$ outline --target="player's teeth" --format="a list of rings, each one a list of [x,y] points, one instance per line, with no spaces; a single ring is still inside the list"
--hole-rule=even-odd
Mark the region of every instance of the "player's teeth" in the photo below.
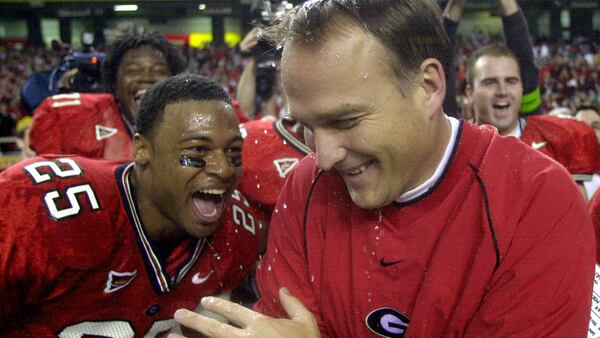
[[[357,175],[366,170],[366,165],[363,165],[357,169],[350,172],[348,173],[351,175]]]
[[[226,190],[224,189],[206,189],[199,191],[202,193],[218,195],[222,195],[224,194]]]

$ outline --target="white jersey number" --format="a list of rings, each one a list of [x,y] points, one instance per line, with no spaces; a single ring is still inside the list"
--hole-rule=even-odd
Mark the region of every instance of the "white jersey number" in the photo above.
[[[81,207],[77,196],[82,195],[85,197],[91,210],[96,210],[101,209],[95,193],[89,184],[82,184],[73,186],[67,188],[62,195],[58,190],[52,190],[45,193],[42,198],[44,204],[49,215],[53,219],[58,220],[79,214]],[[51,180],[57,176],[59,179],[82,175],[82,170],[74,160],[67,158],[60,158],[55,161],[41,161],[33,163],[23,167],[31,179],[36,184],[40,184]],[[60,208],[57,203],[62,199],[66,199],[68,203],[66,207]],[[39,171],[43,168],[46,168],[50,170]],[[62,168],[65,166],[69,168]]]
[[[113,320],[115,321],[89,321],[76,324],[65,327],[57,336],[61,338],[80,338],[88,336],[95,336],[121,338],[133,338],[136,336],[133,328],[129,322],[125,321]],[[144,336],[144,338],[151,338],[155,337],[159,334],[169,331],[175,324],[175,319],[167,319],[154,322],[151,328]]]

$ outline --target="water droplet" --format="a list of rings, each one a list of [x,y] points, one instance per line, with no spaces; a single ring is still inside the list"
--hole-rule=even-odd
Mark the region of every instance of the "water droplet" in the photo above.
[[[223,283],[221,282],[219,282],[219,287],[223,287]]]
[[[254,143],[257,144],[260,142],[258,140],[254,140]]]
[[[267,268],[267,271],[271,271],[272,269],[271,265],[269,264]]]
[[[257,189],[260,189],[260,183],[259,183],[256,185]]]
[[[243,265],[240,264],[239,267],[242,271],[243,269]]]
[[[287,143],[287,141],[285,140],[283,140],[283,144],[286,145]]]
[[[362,78],[365,79],[367,79],[369,74],[368,73],[364,73],[366,74],[363,74]]]
[[[219,253],[215,253],[214,256],[217,260],[221,260],[221,255]]]
[[[278,253],[278,249],[276,247],[275,249],[275,253]]]
[[[266,134],[267,134],[267,130],[263,130],[263,133]]]
[[[311,275],[310,282],[313,283],[314,283],[315,279],[314,275]]]
[[[237,232],[238,234],[238,229],[237,228],[234,230],[236,234]]]
[[[285,203],[283,203],[283,208],[286,209],[287,209],[287,204]]]

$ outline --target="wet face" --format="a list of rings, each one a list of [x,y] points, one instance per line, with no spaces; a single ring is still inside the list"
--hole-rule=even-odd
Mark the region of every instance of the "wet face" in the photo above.
[[[225,203],[237,185],[242,172],[241,154],[242,140],[233,108],[223,101],[185,101],[170,104],[165,107],[164,120],[158,124],[151,137],[152,156],[148,167],[151,178],[149,195],[154,207],[167,221],[159,226],[174,228],[164,230],[165,233],[185,233],[197,237],[206,237],[214,232],[225,209]]]
[[[430,164],[433,133],[423,103],[423,90],[418,84],[406,97],[401,94],[399,82],[389,65],[389,56],[379,41],[354,24],[346,23],[345,32],[327,40],[322,46],[306,46],[289,42],[285,45],[282,60],[282,82],[291,116],[304,124],[306,141],[316,154],[318,166],[324,170],[336,170],[342,176],[353,202],[363,208],[370,209],[388,205],[400,194],[416,186],[424,180],[425,166]]]
[[[473,86],[467,86],[466,93],[470,100],[472,101],[475,120],[478,124],[489,124],[493,125],[498,129],[499,133],[504,135],[509,133],[518,125],[518,114],[522,100],[522,84],[517,62],[512,58],[505,56],[481,56],[474,65],[473,74]]]
[[[576,113],[575,117],[579,120],[585,123],[589,126],[594,129],[599,144],[600,142],[600,115],[592,109],[581,109]]]
[[[118,69],[115,93],[118,100],[120,109],[129,122],[133,123],[138,112],[139,108],[139,104],[142,94],[152,85],[157,82],[167,78],[171,75],[170,69],[162,53],[150,46],[145,45],[138,48],[129,50],[124,54]]]

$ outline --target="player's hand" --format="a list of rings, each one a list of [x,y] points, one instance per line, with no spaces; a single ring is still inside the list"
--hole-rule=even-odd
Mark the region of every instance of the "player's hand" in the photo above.
[[[74,78],[78,75],[79,71],[77,68],[73,68],[68,70],[62,75],[58,81],[58,87],[61,92],[68,92],[71,90],[71,86]]]
[[[250,53],[252,49],[253,48],[257,45],[258,41],[258,29],[259,28],[255,27],[253,29],[249,31],[240,43],[239,48],[241,52],[246,53]]]
[[[276,319],[253,311],[238,304],[213,297],[206,297],[202,299],[202,306],[211,311],[222,315],[239,326],[239,328],[214,320],[184,309],[177,310],[174,319],[182,325],[195,330],[209,337],[220,337],[224,338],[233,337],[256,337],[267,338],[271,337],[300,338],[306,338],[321,337],[315,319],[311,312],[296,298],[291,295],[287,289],[283,288],[279,292],[280,301],[290,319]],[[183,337],[176,334],[170,334],[168,338]]]

